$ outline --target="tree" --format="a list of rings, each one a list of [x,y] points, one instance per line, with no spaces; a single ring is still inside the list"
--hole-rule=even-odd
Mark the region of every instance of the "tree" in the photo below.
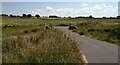
[[[30,14],[28,14],[27,17],[30,18],[33,16]]]
[[[120,19],[120,16],[117,16],[117,19]]]
[[[111,19],[114,17],[109,17]]]
[[[10,14],[10,17],[16,17],[16,15],[14,15]]]
[[[13,17],[12,13],[11,15],[10,13],[10,17]]]
[[[28,15],[24,14],[23,13],[22,17],[26,17]]]
[[[67,17],[70,18],[71,18],[71,16]]]
[[[15,16],[18,17],[22,17],[19,15]]]
[[[93,18],[91,14],[89,17],[89,18]]]
[[[50,14],[49,18],[58,18],[58,16],[54,15],[51,16]]]
[[[39,18],[40,17],[37,13],[35,16],[35,17]]]
[[[1,14],[1,16],[9,16],[6,14]]]
[[[105,17],[101,17],[105,19],[107,18]]]

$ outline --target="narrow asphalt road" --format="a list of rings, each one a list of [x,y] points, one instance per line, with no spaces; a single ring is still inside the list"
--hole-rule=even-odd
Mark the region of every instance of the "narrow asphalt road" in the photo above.
[[[55,27],[55,28],[61,31],[65,34],[71,39],[77,42],[79,46],[80,49],[85,56],[85,58],[86,58],[88,63],[118,63],[118,46],[113,45],[106,42],[93,39],[87,37],[81,36],[78,34],[69,30],[68,31],[68,27],[62,27],[59,26]]]

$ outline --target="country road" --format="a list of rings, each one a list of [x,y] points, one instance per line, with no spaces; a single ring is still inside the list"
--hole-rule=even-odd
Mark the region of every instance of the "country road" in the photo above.
[[[81,36],[78,34],[67,29],[69,28],[67,27],[60,26],[62,27],[59,26],[55,27],[55,28],[61,31],[65,34],[71,39],[77,42],[81,51],[82,51],[82,55],[83,53],[85,57],[86,58],[88,63],[118,63],[118,46],[113,45],[106,42],[93,39],[92,39],[88,37]]]

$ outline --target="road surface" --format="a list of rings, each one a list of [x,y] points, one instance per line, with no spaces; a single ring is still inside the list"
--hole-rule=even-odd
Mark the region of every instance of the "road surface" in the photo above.
[[[71,39],[77,42],[79,46],[80,49],[84,55],[88,63],[118,63],[118,46],[113,45],[106,42],[93,39],[87,37],[81,36],[78,34],[67,29],[69,28],[67,27],[58,26],[56,27],[55,28],[61,31],[65,34]]]

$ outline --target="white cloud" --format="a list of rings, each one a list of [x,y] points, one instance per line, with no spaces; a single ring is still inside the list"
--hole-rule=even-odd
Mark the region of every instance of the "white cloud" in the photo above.
[[[107,7],[111,8],[114,7],[110,5]]]
[[[85,3],[80,4],[83,6],[89,6],[87,5],[89,4]]]
[[[47,10],[52,10],[54,8],[50,7],[46,7]]]
[[[117,16],[117,7],[114,7],[110,5],[101,4],[99,5],[95,5],[92,7],[85,7],[77,9],[69,8],[53,9],[55,8],[50,7],[46,7],[46,9],[41,9],[31,10],[30,9],[28,13],[30,13],[34,15],[36,14],[40,14],[42,16],[56,15],[61,16],[87,16],[92,15],[96,17],[109,16]]]

